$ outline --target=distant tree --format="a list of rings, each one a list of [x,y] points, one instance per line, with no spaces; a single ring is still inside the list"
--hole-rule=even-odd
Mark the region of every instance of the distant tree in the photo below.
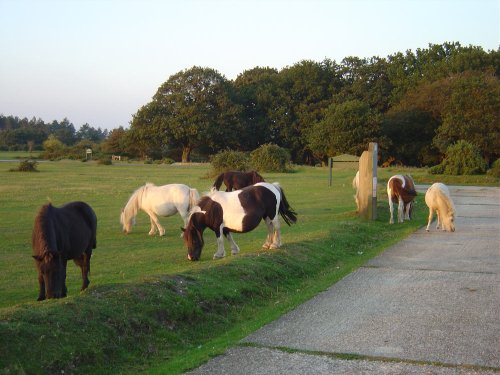
[[[239,109],[233,102],[231,96],[231,84],[218,72],[209,68],[203,68],[195,66],[172,76],[160,86],[151,103],[142,108],[133,119],[131,126],[131,137],[140,136],[141,140],[156,138],[165,144],[182,147],[182,162],[188,162],[193,149],[202,148],[207,152],[213,153],[222,148],[237,146],[242,132],[241,126],[238,121]]]
[[[351,100],[338,105],[334,104],[330,105],[326,111],[323,119],[315,123],[308,135],[309,148],[313,151],[314,155],[323,161],[329,156],[333,156],[345,153],[360,155],[366,148],[369,142],[379,141],[380,137],[380,117],[375,111],[371,110],[368,104],[358,100]]]
[[[94,142],[100,142],[104,140],[107,136],[108,134],[107,130],[104,131],[100,128],[96,129],[92,127],[87,123],[83,125],[82,125],[78,131],[76,133],[76,138],[79,140],[88,140]]]
[[[470,73],[458,77],[453,83],[451,96],[444,110],[443,123],[438,129],[433,143],[443,152],[447,151],[448,146],[455,143],[459,140],[464,140],[476,146],[480,149],[483,156],[488,162],[494,160],[500,156],[500,83],[497,77],[492,74],[484,73]]]
[[[68,145],[72,145],[77,141],[75,128],[73,124],[69,122],[68,118],[64,118],[61,122],[55,120],[50,124],[48,126],[48,133],[53,135],[59,139],[63,144]]]
[[[391,141],[386,143],[384,148],[381,148],[382,161],[393,159],[405,165],[417,166],[434,165],[440,162],[440,152],[432,146],[432,141],[439,123],[433,117],[430,112],[415,109],[411,110],[391,111],[385,115],[382,122],[381,131],[382,135]]]
[[[277,105],[276,100],[278,93],[277,81],[278,73],[277,69],[257,67],[253,69],[245,71],[237,77],[234,83],[236,101],[242,108],[240,121],[243,125],[242,142],[241,146],[243,150],[250,151],[255,149],[261,145],[270,142],[274,139],[273,130],[273,125],[274,119],[273,112]]]
[[[112,130],[109,134],[107,138],[103,142],[101,146],[103,152],[121,155],[128,153],[127,150],[128,146],[127,141],[127,132],[124,128],[120,126],[120,127]]]

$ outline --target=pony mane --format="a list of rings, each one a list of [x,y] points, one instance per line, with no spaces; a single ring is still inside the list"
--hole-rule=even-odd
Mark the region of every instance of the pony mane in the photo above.
[[[51,213],[50,211],[53,207],[51,203],[48,203],[41,207],[37,215],[35,220],[33,233],[32,238],[32,242],[37,244],[38,255],[43,255],[43,254],[51,251],[51,243],[54,241],[53,236],[53,232],[50,227],[52,226]]]
[[[123,210],[124,214],[126,211],[126,218],[127,220],[130,215],[134,218],[137,214],[140,206],[139,202],[142,201],[142,198],[144,194],[148,189],[150,187],[156,186],[155,184],[151,183],[146,183],[146,184],[140,187],[133,192]]]
[[[455,216],[456,212],[456,210],[453,202],[450,196],[450,195],[445,192],[441,191],[446,198],[444,201],[446,205],[447,212],[454,216]]]

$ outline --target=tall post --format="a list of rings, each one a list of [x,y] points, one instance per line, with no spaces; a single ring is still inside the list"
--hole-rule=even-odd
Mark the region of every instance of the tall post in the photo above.
[[[371,220],[375,220],[377,217],[377,163],[378,145],[375,143],[370,143],[368,150],[363,152],[359,161],[359,192],[358,196],[359,202],[359,216]]]

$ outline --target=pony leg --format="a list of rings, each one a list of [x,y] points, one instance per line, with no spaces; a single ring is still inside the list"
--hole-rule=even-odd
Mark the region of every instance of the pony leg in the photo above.
[[[218,248],[216,253],[214,254],[213,259],[220,259],[224,257],[225,257],[224,240],[223,236],[221,235],[223,232],[223,224],[221,224],[221,225],[218,232],[216,232],[217,242],[217,244]]]
[[[235,242],[233,238],[231,233],[229,231],[226,236],[226,237],[231,244],[231,251],[232,255],[235,255],[239,253],[240,249],[238,245]]]
[[[404,210],[404,219],[406,220],[410,220],[410,211],[411,203],[407,203]]]
[[[394,224],[393,214],[394,212],[394,205],[391,197],[389,195],[389,201],[390,217],[390,222],[388,223],[393,224]]]
[[[427,232],[429,232],[429,228],[432,221],[433,215],[433,209],[431,208],[429,208],[429,212],[428,221],[426,229]]]
[[[404,219],[404,203],[401,197],[400,197],[398,201],[398,221],[399,223],[403,223]]]
[[[270,248],[272,243],[273,243],[273,228],[271,220],[268,218],[266,218],[265,221],[268,231],[268,235],[267,235],[265,243],[262,246],[263,249],[268,249]]]
[[[156,232],[156,230],[155,225],[158,229],[160,237],[161,235],[162,237],[165,233],[165,230],[161,225],[158,218],[154,213],[150,212],[148,212],[148,214],[150,217],[151,225],[151,229],[149,233],[149,235],[154,235]]]
[[[83,253],[80,258],[78,258],[74,259],[75,264],[76,264],[80,267],[81,271],[82,279],[82,284],[81,291],[85,290],[88,286],[90,284],[90,280],[88,278],[88,274],[90,271],[90,260],[91,254]]]
[[[436,210],[437,216],[437,224],[436,229],[440,229],[441,226],[442,228],[442,224],[440,215],[440,211],[438,210]],[[443,231],[445,230],[443,226]]]
[[[38,274],[39,290],[39,294],[37,300],[37,301],[41,301],[46,299],[45,284],[43,277],[43,276],[39,271]]]
[[[280,247],[281,247],[281,240],[280,223],[278,217],[277,215],[275,219],[271,221],[271,224],[273,228],[273,232],[272,243],[270,247],[270,249],[276,249]]]

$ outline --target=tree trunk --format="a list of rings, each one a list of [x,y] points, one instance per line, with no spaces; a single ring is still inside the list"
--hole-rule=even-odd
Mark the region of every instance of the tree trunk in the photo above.
[[[182,153],[182,163],[186,163],[190,162],[190,154],[192,150],[191,146],[183,146]]]

